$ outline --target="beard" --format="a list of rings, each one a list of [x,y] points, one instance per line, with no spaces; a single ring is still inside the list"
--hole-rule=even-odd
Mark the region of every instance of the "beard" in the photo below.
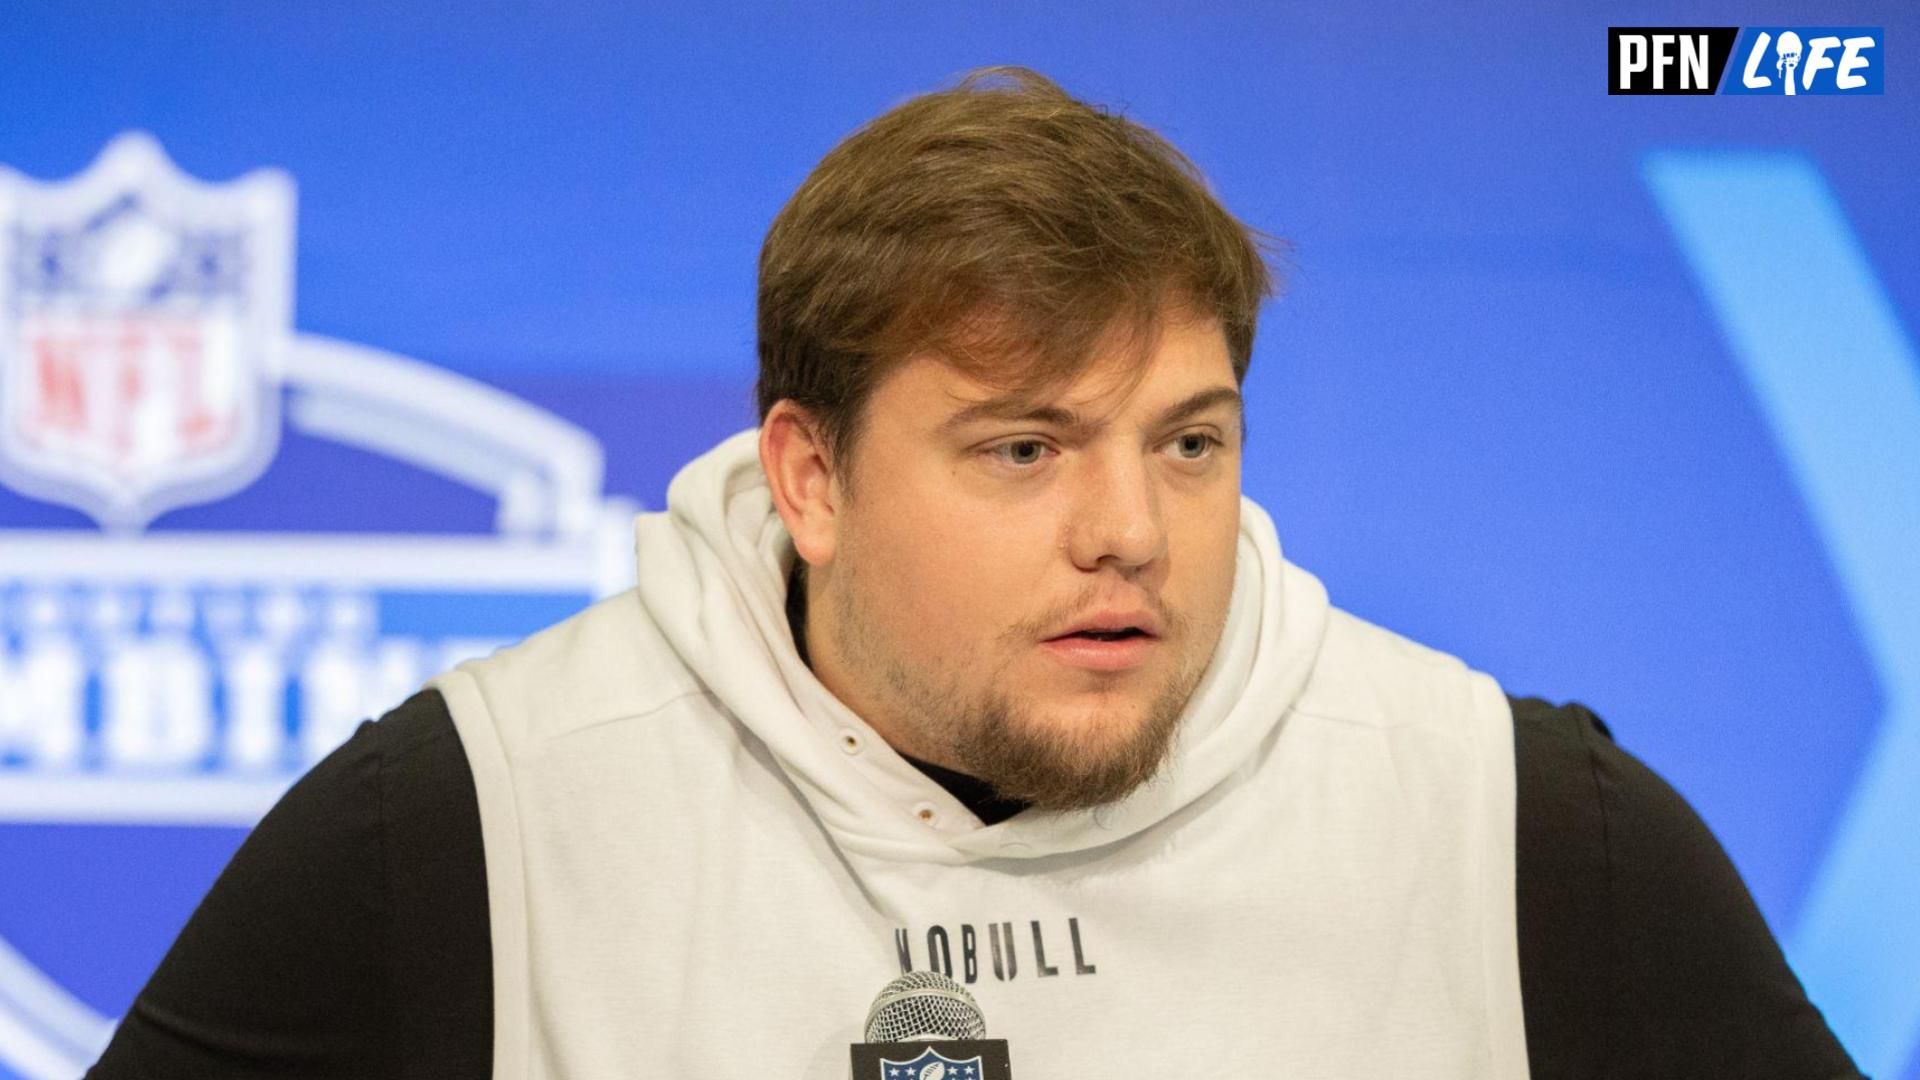
[[[1167,759],[1193,685],[1169,680],[1127,736],[1098,746],[1048,726],[998,693],[989,693],[964,711],[960,700],[949,698],[950,715],[938,719],[949,725],[951,752],[964,770],[990,783],[999,795],[1050,810],[1084,809],[1118,801],[1156,777]]]
[[[1012,627],[997,640],[1007,658],[983,675],[978,664],[948,652],[942,660],[916,662],[903,654],[870,603],[849,558],[836,582],[832,636],[837,650],[855,676],[875,681],[889,718],[906,724],[915,747],[924,755],[990,784],[998,796],[1049,811],[1087,809],[1118,801],[1155,778],[1166,762],[1187,703],[1204,673],[1225,614],[1202,650],[1192,636],[1192,620],[1161,607],[1162,648],[1181,650],[1177,663],[1144,704],[1116,700],[1113,710],[1143,710],[1137,717],[1097,716],[1071,723],[1054,723],[1000,689],[1006,669],[1027,650],[1035,648],[1045,630],[1089,605],[1092,598]]]

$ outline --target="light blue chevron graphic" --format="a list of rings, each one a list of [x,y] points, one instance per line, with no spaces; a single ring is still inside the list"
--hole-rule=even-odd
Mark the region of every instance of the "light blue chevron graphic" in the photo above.
[[[1915,349],[1818,168],[1798,153],[1674,152],[1648,154],[1642,170],[1721,325],[1808,507],[1880,683],[1885,714],[1787,947],[1796,971],[1862,1069],[1871,1075],[1898,1076],[1920,1041],[1920,786],[1920,369]]]

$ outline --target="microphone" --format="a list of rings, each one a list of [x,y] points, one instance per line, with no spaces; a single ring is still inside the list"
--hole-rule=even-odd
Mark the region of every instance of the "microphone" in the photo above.
[[[1795,32],[1789,30],[1781,33],[1776,43],[1776,71],[1783,77],[1784,91],[1787,96],[1796,96],[1794,73],[1801,57],[1802,41]]]
[[[986,1038],[986,1026],[979,1005],[962,985],[939,972],[913,971],[897,977],[881,989],[870,1007],[864,1029],[864,1042],[851,1045],[852,1080],[1012,1080],[1007,1040]]]

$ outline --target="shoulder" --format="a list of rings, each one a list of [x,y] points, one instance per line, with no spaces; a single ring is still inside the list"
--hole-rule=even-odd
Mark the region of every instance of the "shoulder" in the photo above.
[[[396,1051],[408,1067],[407,1075],[487,1076],[492,1064],[492,964],[488,886],[476,788],[465,751],[441,694],[429,688],[362,730],[377,743],[382,775],[381,796],[386,827],[382,850],[387,896],[385,965],[399,1019]]]
[[[1516,779],[1515,843],[1517,932],[1525,1026],[1533,1073],[1542,1077],[1595,1075],[1605,1063],[1614,990],[1610,974],[1615,948],[1605,816],[1594,773],[1597,742],[1612,741],[1602,722],[1581,705],[1554,706],[1538,698],[1512,698]]]
[[[476,814],[474,785],[465,752],[441,694],[429,688],[415,694],[377,720],[363,722],[351,737],[297,781],[258,825],[244,847],[307,854],[322,850],[352,853],[360,860],[353,873],[337,875],[344,883],[372,873],[404,879],[438,863],[440,857],[480,856],[477,828],[466,828]],[[379,855],[378,862],[367,862],[370,853]]]
[[[1444,726],[1458,716],[1478,713],[1505,726],[1500,694],[1491,678],[1468,667],[1461,659],[1337,608],[1330,608],[1311,676],[1292,709],[1298,713],[1372,728]]]
[[[484,659],[469,661],[431,681],[430,686],[444,694],[463,734],[475,734],[467,725],[483,713],[491,736],[508,747],[551,738],[594,725],[646,713],[678,698],[703,693],[704,689],[644,611],[634,589],[603,599],[573,616]]]
[[[1674,787],[1617,742],[1607,724],[1581,703],[1555,705],[1539,698],[1512,698],[1516,778],[1517,929],[1529,1051],[1536,1075],[1855,1077],[1851,1063],[1798,982],[1731,860],[1702,819]]]
[[[456,734],[438,693],[422,692],[355,734],[293,785],[253,830],[210,889],[132,1006],[90,1077],[228,1076],[264,1070],[287,1076],[389,1076],[423,1064],[449,1063],[448,1075],[485,1075],[490,1045],[490,964],[484,860],[471,778]]]

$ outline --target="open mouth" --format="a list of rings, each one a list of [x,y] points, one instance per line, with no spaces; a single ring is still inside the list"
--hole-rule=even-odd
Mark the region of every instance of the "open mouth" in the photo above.
[[[1136,625],[1109,629],[1082,629],[1058,636],[1042,643],[1041,648],[1051,658],[1070,667],[1091,672],[1113,674],[1139,668],[1148,662],[1158,643],[1156,635]]]
[[[1055,640],[1065,640],[1078,638],[1100,641],[1114,641],[1123,640],[1134,637],[1145,636],[1144,631],[1131,627],[1109,631],[1097,631],[1091,630],[1074,632]]]

